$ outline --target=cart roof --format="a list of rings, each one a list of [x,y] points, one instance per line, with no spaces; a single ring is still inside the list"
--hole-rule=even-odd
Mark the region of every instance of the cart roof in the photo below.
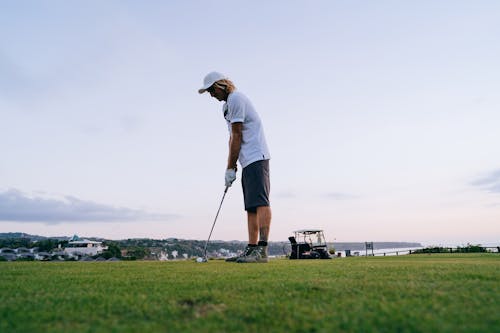
[[[323,230],[321,229],[304,229],[300,230],[294,231],[294,233],[306,233],[304,234],[310,233],[314,233],[323,232]]]

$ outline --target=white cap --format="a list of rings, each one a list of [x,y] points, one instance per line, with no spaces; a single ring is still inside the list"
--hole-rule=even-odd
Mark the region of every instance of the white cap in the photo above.
[[[221,73],[214,71],[209,73],[204,77],[203,83],[203,87],[198,90],[200,94],[204,93],[209,88],[216,82],[220,80],[226,79],[226,77]]]

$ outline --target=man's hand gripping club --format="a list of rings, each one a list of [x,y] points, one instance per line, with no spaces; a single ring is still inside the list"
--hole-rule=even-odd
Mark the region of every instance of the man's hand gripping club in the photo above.
[[[227,169],[225,173],[225,185],[226,187],[230,187],[235,180],[236,178],[236,169]]]

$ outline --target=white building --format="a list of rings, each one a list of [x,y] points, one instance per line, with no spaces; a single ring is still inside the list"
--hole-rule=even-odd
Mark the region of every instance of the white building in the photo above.
[[[107,247],[102,245],[102,242],[97,241],[93,241],[86,239],[82,239],[75,235],[69,240],[67,247],[63,251],[69,255],[85,255],[92,256],[103,252]]]
[[[159,260],[162,261],[168,261],[168,252],[165,251],[161,251],[160,253]]]

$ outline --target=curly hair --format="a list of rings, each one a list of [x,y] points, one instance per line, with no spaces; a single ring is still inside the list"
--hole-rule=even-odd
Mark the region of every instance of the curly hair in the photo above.
[[[236,88],[234,84],[231,80],[227,79],[223,79],[218,81],[214,84],[216,85],[222,89],[224,89],[228,94],[233,92]]]

